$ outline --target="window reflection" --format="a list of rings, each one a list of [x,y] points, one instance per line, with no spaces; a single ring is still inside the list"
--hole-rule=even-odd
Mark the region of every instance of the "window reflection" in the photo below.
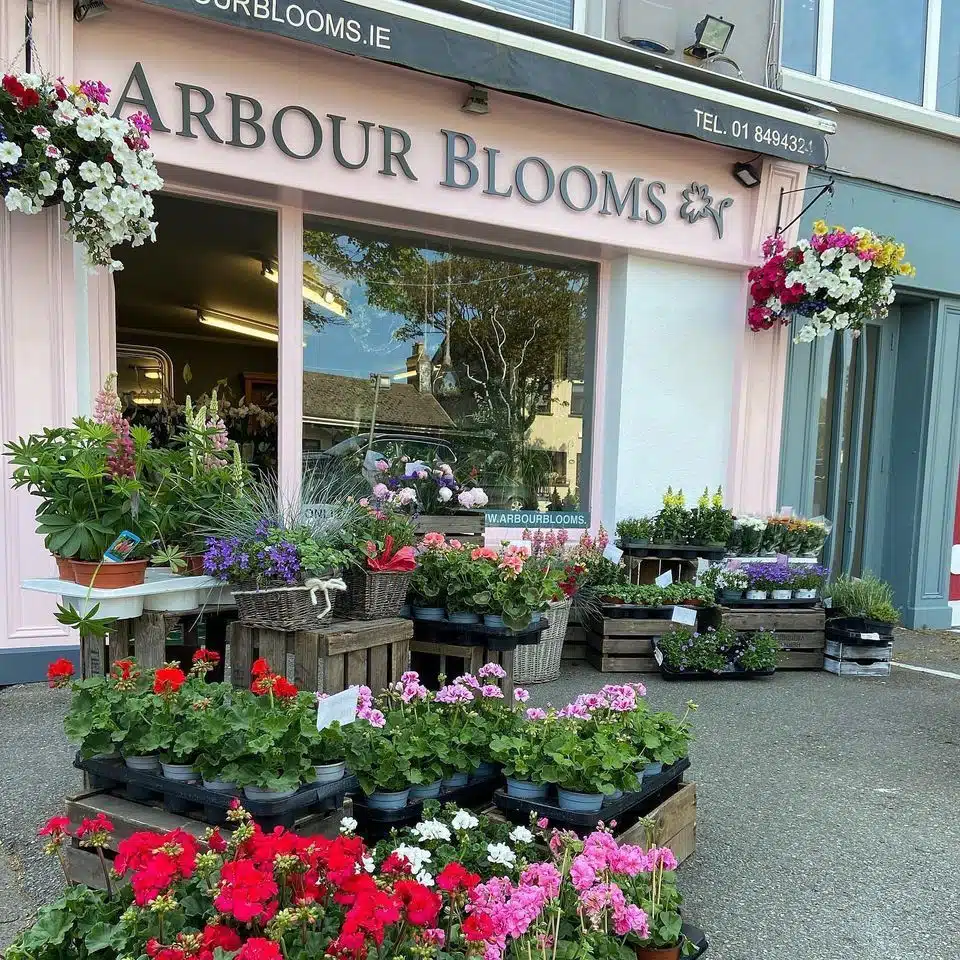
[[[782,62],[784,66],[812,74],[816,71],[817,30],[819,7],[819,0],[785,0],[783,12],[782,38]]]
[[[305,462],[364,455],[372,425],[376,452],[453,461],[457,477],[471,476],[488,493],[490,508],[584,509],[585,493],[579,458],[583,447],[586,331],[593,271],[584,265],[535,262],[519,257],[492,255],[458,247],[343,232],[307,221],[304,239],[305,262],[303,411]],[[306,297],[308,282],[317,296]]]
[[[955,2],[942,4],[941,15],[939,58],[939,65],[936,102],[938,110],[956,116],[960,113],[960,3]]]

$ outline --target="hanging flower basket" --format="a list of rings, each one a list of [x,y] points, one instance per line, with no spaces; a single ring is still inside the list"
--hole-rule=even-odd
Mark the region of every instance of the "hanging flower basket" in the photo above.
[[[748,311],[748,324],[755,331],[769,329],[778,323],[788,325],[796,315],[805,319],[794,342],[809,342],[831,332],[849,330],[857,337],[866,322],[885,318],[895,297],[894,278],[898,276],[914,276],[916,271],[904,258],[906,248],[891,238],[879,236],[864,228],[828,227],[823,220],[815,222],[813,236],[786,249],[782,237],[769,237],[763,244],[764,263],[750,270],[748,276],[753,304]]]
[[[112,247],[126,242],[135,247],[155,238],[152,193],[163,187],[148,143],[151,119],[141,112],[125,119],[111,117],[107,108],[109,89],[99,82],[87,81],[67,87],[63,82],[33,73],[10,73],[0,79],[0,193],[8,210],[33,215],[48,206],[62,203],[69,233],[84,249],[89,267],[105,266],[114,271],[123,265],[112,257]]]

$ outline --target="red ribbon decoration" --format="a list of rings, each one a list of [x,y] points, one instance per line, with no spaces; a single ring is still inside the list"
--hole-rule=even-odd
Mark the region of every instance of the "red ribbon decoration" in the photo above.
[[[385,538],[384,550],[377,556],[377,546],[372,540],[367,543],[368,566],[370,570],[380,572],[408,572],[414,570],[416,566],[415,554],[412,546],[405,546],[394,552],[393,547],[394,540],[391,534]]]

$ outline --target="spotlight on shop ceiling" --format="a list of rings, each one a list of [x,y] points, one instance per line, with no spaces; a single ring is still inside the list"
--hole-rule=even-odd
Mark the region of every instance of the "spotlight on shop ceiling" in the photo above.
[[[322,283],[305,276],[302,287],[302,297],[320,306],[341,318],[345,318],[347,311],[345,300],[329,287]],[[279,274],[277,266],[265,262],[262,266],[262,275],[272,282],[279,285]]]
[[[74,20],[78,23],[82,22],[87,19],[91,19],[109,12],[110,9],[103,0],[74,0],[73,12]]]
[[[262,322],[218,311],[197,309],[197,317],[200,324],[251,337],[271,341],[276,343],[279,339],[277,328]]]
[[[733,167],[733,175],[745,188],[754,188],[760,185],[761,181],[761,173],[760,166],[754,161],[738,162]]]
[[[697,25],[695,29],[695,42],[690,46],[684,49],[684,54],[701,60],[705,60],[722,55],[726,49],[735,26],[734,24],[717,17],[707,14]]]
[[[484,115],[489,113],[489,102],[488,91],[484,88],[473,85],[461,108],[462,111],[475,114]]]

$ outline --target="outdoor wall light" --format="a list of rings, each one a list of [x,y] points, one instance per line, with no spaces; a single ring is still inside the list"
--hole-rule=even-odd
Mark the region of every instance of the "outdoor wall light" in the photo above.
[[[753,161],[739,162],[733,166],[733,175],[745,188],[754,188],[760,185],[761,181],[761,169],[759,165]]]
[[[697,25],[695,29],[695,43],[684,50],[684,54],[703,60],[723,54],[729,43],[735,25],[720,18],[707,14]]]
[[[484,88],[473,85],[461,108],[462,111],[470,113],[484,115],[489,113],[489,102],[488,91]]]
[[[83,22],[84,20],[93,18],[109,12],[109,8],[103,0],[74,0],[73,10],[74,20],[78,23]]]

